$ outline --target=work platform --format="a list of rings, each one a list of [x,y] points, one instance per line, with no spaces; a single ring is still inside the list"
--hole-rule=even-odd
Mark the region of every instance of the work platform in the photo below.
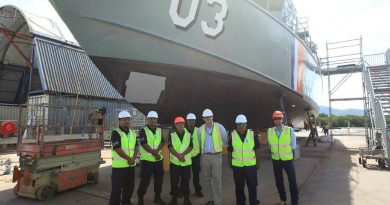
[[[353,64],[354,65],[348,65],[344,66],[334,67],[328,69],[324,69],[321,71],[323,75],[331,75],[342,74],[355,73],[362,72],[363,69],[361,65],[357,65]]]

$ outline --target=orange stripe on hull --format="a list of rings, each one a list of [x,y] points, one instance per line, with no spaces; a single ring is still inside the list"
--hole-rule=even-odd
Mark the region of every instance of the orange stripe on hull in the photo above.
[[[304,77],[303,73],[304,69],[304,46],[300,43],[298,43],[298,64],[297,81],[297,89],[298,93],[303,94],[304,86]]]

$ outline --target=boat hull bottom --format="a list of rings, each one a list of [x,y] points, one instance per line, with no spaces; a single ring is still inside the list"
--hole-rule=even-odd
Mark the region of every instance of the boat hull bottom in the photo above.
[[[272,125],[271,115],[274,110],[280,110],[280,99],[282,98],[288,118],[293,124],[303,119],[306,115],[305,111],[311,110],[316,114],[316,108],[301,96],[287,88],[276,83],[270,84],[215,72],[209,72],[198,69],[194,69],[171,65],[158,64],[126,60],[92,56],[92,60],[115,88],[131,103],[144,114],[151,110],[156,110],[159,115],[159,124],[172,124],[173,120],[176,116],[186,116],[187,113],[192,112],[196,114],[197,118],[197,125],[203,123],[201,116],[202,111],[206,108],[210,108],[214,113],[214,120],[223,124],[230,129],[234,128],[234,120],[238,114],[243,114],[247,116],[248,122],[248,126],[252,128],[265,128]],[[127,87],[131,73],[143,73],[163,77],[165,82],[165,87],[161,88],[156,88],[162,90],[155,102],[147,102],[133,101],[126,96],[126,89],[132,90],[131,96],[142,95],[148,94],[143,92],[151,85],[147,82],[138,82],[136,87],[141,88],[137,90],[132,89],[133,87]]]

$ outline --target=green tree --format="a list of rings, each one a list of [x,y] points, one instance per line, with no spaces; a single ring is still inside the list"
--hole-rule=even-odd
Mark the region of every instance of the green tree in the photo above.
[[[353,127],[364,127],[365,125],[365,121],[364,116],[348,115],[344,116],[340,116],[332,115],[332,121],[333,127],[347,127],[349,121],[350,126]],[[325,123],[329,121],[329,119],[328,115],[324,113],[320,113],[316,121],[322,125]],[[388,116],[387,115],[386,120],[389,124],[390,120],[390,116]],[[368,123],[370,124],[369,120]]]

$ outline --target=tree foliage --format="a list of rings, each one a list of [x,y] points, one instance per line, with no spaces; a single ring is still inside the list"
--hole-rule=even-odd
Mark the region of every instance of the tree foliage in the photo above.
[[[332,115],[332,121],[333,127],[349,127],[347,126],[354,127],[364,127],[365,125],[365,120],[364,116],[348,115],[344,116],[340,116]],[[317,124],[320,125],[320,122],[322,126],[327,122],[329,121],[329,118],[327,114],[323,113],[320,113],[317,119]],[[387,120],[386,121],[390,122],[390,117],[385,119]],[[367,122],[369,126],[370,125],[370,121],[369,118]]]

